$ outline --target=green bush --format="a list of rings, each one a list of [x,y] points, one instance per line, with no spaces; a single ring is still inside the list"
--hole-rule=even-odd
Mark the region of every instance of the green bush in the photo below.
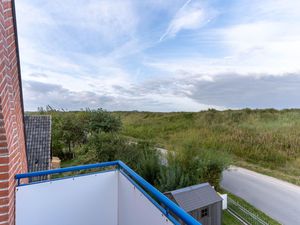
[[[144,141],[135,143],[124,137],[116,133],[106,133],[102,132],[100,133],[95,133],[89,137],[88,142],[83,148],[81,155],[83,156],[88,155],[94,155],[97,162],[108,161],[121,160],[128,165],[153,185],[156,181],[160,171],[160,159],[159,152],[155,149],[151,143]]]
[[[222,172],[225,169],[229,166],[231,160],[228,154],[211,150],[206,150],[200,149],[192,143],[184,145],[186,147],[178,151],[169,153],[168,158],[168,166],[162,167],[161,170],[158,186],[161,191],[169,191],[184,187],[201,183],[208,182],[218,190],[220,186],[219,185],[221,180]]]
[[[165,166],[161,167],[161,169],[157,184],[158,189],[163,192],[174,190],[184,187],[188,186],[191,184],[189,175],[185,173],[184,173],[182,168],[179,164],[174,162],[167,166]]]

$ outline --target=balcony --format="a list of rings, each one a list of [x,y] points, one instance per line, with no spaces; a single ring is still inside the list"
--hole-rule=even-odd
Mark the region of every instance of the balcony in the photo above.
[[[101,225],[165,225],[174,224],[201,225],[195,219],[170,200],[121,161],[109,162],[80,166],[15,175],[19,185],[16,188],[16,225]],[[58,174],[76,172],[85,170],[94,171],[87,174],[73,175],[61,178],[51,179],[49,178]],[[35,178],[33,177],[46,176],[50,179],[45,181],[26,184],[21,184],[21,179]]]

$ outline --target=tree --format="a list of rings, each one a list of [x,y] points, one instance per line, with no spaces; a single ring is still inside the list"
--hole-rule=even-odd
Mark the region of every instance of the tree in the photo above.
[[[96,109],[98,110],[90,110],[86,111],[90,114],[89,123],[89,128],[91,132],[101,132],[99,131],[108,132],[118,132],[121,128],[122,125],[119,117],[114,116],[110,113],[101,109]]]

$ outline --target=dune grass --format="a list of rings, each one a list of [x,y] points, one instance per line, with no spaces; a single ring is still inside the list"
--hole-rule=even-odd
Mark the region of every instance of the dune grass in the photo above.
[[[257,110],[243,109],[245,110],[233,110],[221,111],[211,110],[193,113],[188,112],[168,113],[134,112],[114,112],[120,116],[123,123],[122,134],[138,139],[145,139],[154,141],[161,147],[175,151],[182,148],[187,143],[192,144],[200,149],[213,149],[219,151],[226,152],[233,156],[235,163],[239,165],[253,165],[262,171],[269,171],[268,175],[279,176],[279,174],[286,174],[286,180],[299,184],[300,170],[300,110],[295,109],[278,111],[273,109]]]

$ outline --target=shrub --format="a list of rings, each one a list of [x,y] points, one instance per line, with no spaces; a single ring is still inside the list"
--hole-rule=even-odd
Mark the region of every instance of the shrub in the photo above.
[[[160,191],[164,192],[173,190],[187,186],[189,186],[191,182],[190,181],[189,175],[184,173],[182,167],[177,163],[173,163],[169,165],[161,167],[160,174],[158,178],[158,181],[157,186]]]

